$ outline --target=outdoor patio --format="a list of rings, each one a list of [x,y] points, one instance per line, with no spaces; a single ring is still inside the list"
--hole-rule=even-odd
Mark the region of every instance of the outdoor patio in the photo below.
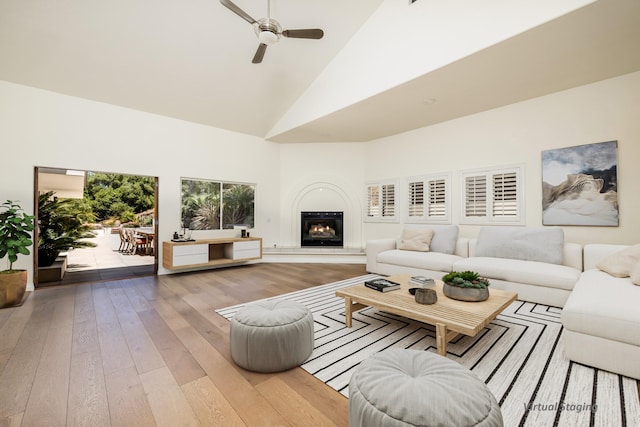
[[[151,254],[147,255],[143,251],[135,254],[127,254],[119,251],[120,243],[120,237],[118,233],[111,233],[111,229],[107,228],[95,231],[96,237],[88,239],[98,245],[93,248],[70,249],[67,256],[67,267],[61,282],[41,283],[40,286],[47,286],[105,280],[113,280],[154,274],[155,255]]]
[[[74,249],[68,252],[67,265],[67,273],[89,270],[102,269],[108,269],[122,267],[153,265],[155,260],[152,254],[149,255],[139,252],[135,254],[126,254],[119,251],[120,243],[120,238],[118,233],[111,233],[111,229],[107,228],[95,231],[96,237],[88,240],[97,244],[96,248],[86,248]]]

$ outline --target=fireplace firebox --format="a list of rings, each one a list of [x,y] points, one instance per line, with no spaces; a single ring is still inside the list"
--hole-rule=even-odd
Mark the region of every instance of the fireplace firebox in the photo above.
[[[322,246],[343,247],[343,212],[301,212],[301,246]]]

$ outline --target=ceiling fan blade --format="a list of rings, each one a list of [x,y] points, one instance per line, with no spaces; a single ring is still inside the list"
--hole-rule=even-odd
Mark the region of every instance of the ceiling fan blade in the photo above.
[[[321,39],[324,34],[323,30],[319,29],[295,29],[293,30],[284,30],[282,33],[283,36],[291,38],[298,38],[317,39]]]
[[[261,43],[258,48],[253,58],[252,63],[256,64],[262,62],[264,55],[266,51],[267,45],[263,43]]]
[[[220,0],[220,3],[239,16],[251,24],[253,24],[257,22],[257,21],[241,9],[231,1],[229,0]]]

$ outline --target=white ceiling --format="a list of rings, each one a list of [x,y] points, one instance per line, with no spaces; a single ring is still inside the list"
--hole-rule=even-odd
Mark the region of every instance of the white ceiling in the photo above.
[[[0,0],[0,79],[257,136],[264,137],[374,11],[383,0],[272,0],[271,14],[285,29],[322,28],[326,36],[320,40],[285,39],[268,48],[262,65],[250,63],[258,44],[252,26],[214,0],[194,0],[187,2],[147,0],[68,0],[60,3],[43,0]],[[581,9],[397,87],[306,124],[269,137],[278,142],[341,141],[367,141],[584,84],[640,70],[640,0],[600,0]],[[266,16],[266,0],[235,0],[237,5],[256,19]],[[428,92],[438,101],[427,106],[421,95]]]

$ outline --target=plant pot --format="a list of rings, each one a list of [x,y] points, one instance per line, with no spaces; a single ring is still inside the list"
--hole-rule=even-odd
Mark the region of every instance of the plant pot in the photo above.
[[[489,296],[489,288],[464,288],[452,285],[445,282],[443,285],[443,291],[444,295],[450,298],[463,301],[473,302],[477,302],[486,300]]]
[[[27,276],[27,270],[8,270],[6,271],[0,272],[0,308],[16,306],[21,305],[26,290]]]
[[[52,265],[55,261],[59,255],[60,251],[56,250],[52,250],[38,249],[38,267],[47,267]]]

